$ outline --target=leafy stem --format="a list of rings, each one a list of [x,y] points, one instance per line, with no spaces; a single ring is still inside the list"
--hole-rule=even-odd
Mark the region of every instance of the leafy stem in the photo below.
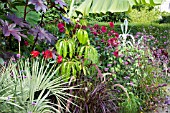
[[[39,32],[38,32],[35,38],[34,43],[31,50],[33,51],[35,47],[35,45],[38,40],[38,36]],[[39,24],[42,28],[43,23],[44,14],[44,12],[41,17],[41,20]]]

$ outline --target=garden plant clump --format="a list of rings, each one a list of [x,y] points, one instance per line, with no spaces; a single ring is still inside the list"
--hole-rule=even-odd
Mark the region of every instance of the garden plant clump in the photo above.
[[[12,1],[0,1],[0,9],[2,13],[0,16],[0,77],[0,112],[5,113],[15,113],[19,112],[24,113],[95,113],[136,113],[156,110],[160,107],[164,107],[170,104],[170,100],[166,92],[165,88],[168,84],[170,71],[169,50],[169,39],[168,30],[159,34],[153,34],[149,32],[155,27],[150,27],[150,31],[145,29],[134,34],[130,32],[127,19],[119,26],[121,31],[116,31],[114,22],[107,22],[107,26],[95,24],[89,25],[86,19],[82,17],[72,18],[74,0],[69,5],[61,0],[28,0],[24,1],[20,0],[14,0]]]

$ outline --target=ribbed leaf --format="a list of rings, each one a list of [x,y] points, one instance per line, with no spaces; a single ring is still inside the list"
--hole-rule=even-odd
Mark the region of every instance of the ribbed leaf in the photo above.
[[[89,14],[90,13],[99,13],[103,12],[101,13],[112,12],[124,12],[129,11],[132,7],[134,5],[142,4],[157,5],[161,4],[163,0],[93,0],[93,3],[92,0],[85,0],[76,10],[82,13],[84,16]]]
[[[71,73],[71,63],[68,62],[66,69],[66,78],[69,78]]]
[[[112,4],[109,4],[113,1],[111,0],[107,0],[107,2],[103,0],[104,2],[100,12],[105,13],[107,12],[109,8]]]
[[[62,63],[61,72],[62,73],[60,74],[65,75],[66,71],[66,67],[67,63],[66,61],[63,65]]]
[[[89,50],[88,51],[89,46],[85,46],[84,58],[88,58]]]
[[[67,41],[63,41],[63,57],[65,58],[67,55]]]
[[[108,11],[113,13],[114,12],[124,12],[129,10],[130,6],[130,4],[128,0],[112,0],[112,3],[109,4],[113,4],[109,7]]]
[[[93,0],[93,2],[92,6],[90,10],[90,13],[100,13],[101,10],[104,3],[105,2],[107,2],[103,0],[97,1],[99,0]]]
[[[88,17],[89,13],[90,7],[92,3],[92,0],[86,0],[75,10],[81,12],[85,17],[87,15]]]
[[[69,54],[70,58],[72,58],[74,50],[74,47],[72,42],[70,40],[68,44],[69,50]]]
[[[62,48],[63,44],[62,40],[59,40],[55,46],[57,50],[57,53],[61,55],[62,55]]]
[[[85,46],[83,46],[80,48],[79,54],[80,58],[82,56]]]
[[[87,43],[89,39],[88,40],[88,35],[87,31],[84,30],[83,35],[83,39],[81,40],[83,40],[82,44],[86,44]]]
[[[76,64],[75,62],[73,66],[72,64],[72,74],[75,78],[76,77],[76,73],[77,73],[75,66],[76,68],[75,64]]]

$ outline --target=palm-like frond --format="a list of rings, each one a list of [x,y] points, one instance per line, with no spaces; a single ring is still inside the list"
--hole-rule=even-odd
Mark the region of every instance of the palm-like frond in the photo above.
[[[69,87],[68,82],[64,82],[63,77],[56,74],[60,67],[52,64],[48,63],[47,64],[45,60],[37,60],[29,61],[28,59],[25,61],[21,60],[16,64],[9,64],[7,68],[1,69],[4,73],[1,74],[0,79],[0,84],[5,84],[7,85],[0,89],[0,100],[2,100],[1,95],[6,98],[5,99],[9,96],[15,100],[15,103],[12,104],[16,106],[14,108],[12,105],[11,109],[14,111],[20,111],[21,113],[32,112],[44,113],[49,112],[55,112],[53,113],[59,112],[57,113],[64,111],[65,108],[66,110],[66,103],[70,97],[76,97],[66,92],[70,90],[76,89],[76,86]],[[54,101],[49,97],[51,96],[55,97],[56,101],[55,103],[51,102]],[[6,93],[1,94],[1,92],[5,92],[3,91],[7,92],[6,97],[3,95]],[[1,108],[1,105],[0,107],[1,109],[6,109],[5,107]],[[71,102],[72,104],[77,105],[75,104]],[[12,100],[8,102],[8,103],[12,101]],[[7,111],[10,112],[10,110]]]

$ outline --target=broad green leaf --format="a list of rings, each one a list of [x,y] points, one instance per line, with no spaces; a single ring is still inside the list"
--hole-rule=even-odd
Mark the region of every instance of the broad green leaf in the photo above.
[[[62,40],[59,40],[56,45],[57,46],[55,46],[59,55],[62,55],[62,50],[63,52],[62,48],[63,44]]]
[[[79,29],[77,33],[77,37],[80,43],[83,43],[83,30],[81,29]]]
[[[88,58],[89,50],[89,46],[85,46],[84,58]]]
[[[103,12],[101,13],[106,13],[107,12],[109,8],[112,4],[110,4],[112,0],[108,0],[107,2],[103,0],[104,2],[102,6],[101,11],[98,13]]]
[[[69,54],[70,58],[72,58],[74,49],[73,45],[70,41],[68,44],[69,50]]]
[[[66,68],[67,62],[64,62],[62,65],[61,70],[61,74],[64,75],[65,75],[66,71]]]
[[[87,43],[89,39],[88,40],[88,35],[87,31],[84,30],[83,35],[83,39],[81,40],[83,40],[82,44],[86,44]]]
[[[75,78],[76,76],[76,71],[77,73],[75,66],[75,62],[72,66],[72,74]]]
[[[63,57],[65,58],[67,55],[67,41],[64,41],[63,44]]]
[[[84,75],[88,75],[87,74],[85,67],[82,68],[83,70]]]
[[[69,78],[71,74],[71,63],[69,61],[66,68],[66,77]]]
[[[86,0],[75,10],[80,12],[85,16],[90,14],[88,13],[100,13],[113,12],[111,13],[116,12],[126,12],[131,10],[134,5],[144,4],[148,5],[152,5],[153,6],[161,4],[163,0],[106,0],[108,1],[100,0]]]
[[[36,25],[38,22],[40,18],[40,14],[34,11],[31,11],[27,14],[26,19],[31,25]],[[13,10],[15,14],[19,17],[23,18],[24,16],[24,10],[25,6],[16,6],[17,10]],[[31,10],[28,6],[27,8],[27,11]]]
[[[80,58],[82,56],[85,46],[83,46],[80,48],[79,54]]]
[[[88,17],[89,13],[90,7],[92,3],[92,0],[86,0],[75,10],[81,12],[85,17],[87,15]]]

